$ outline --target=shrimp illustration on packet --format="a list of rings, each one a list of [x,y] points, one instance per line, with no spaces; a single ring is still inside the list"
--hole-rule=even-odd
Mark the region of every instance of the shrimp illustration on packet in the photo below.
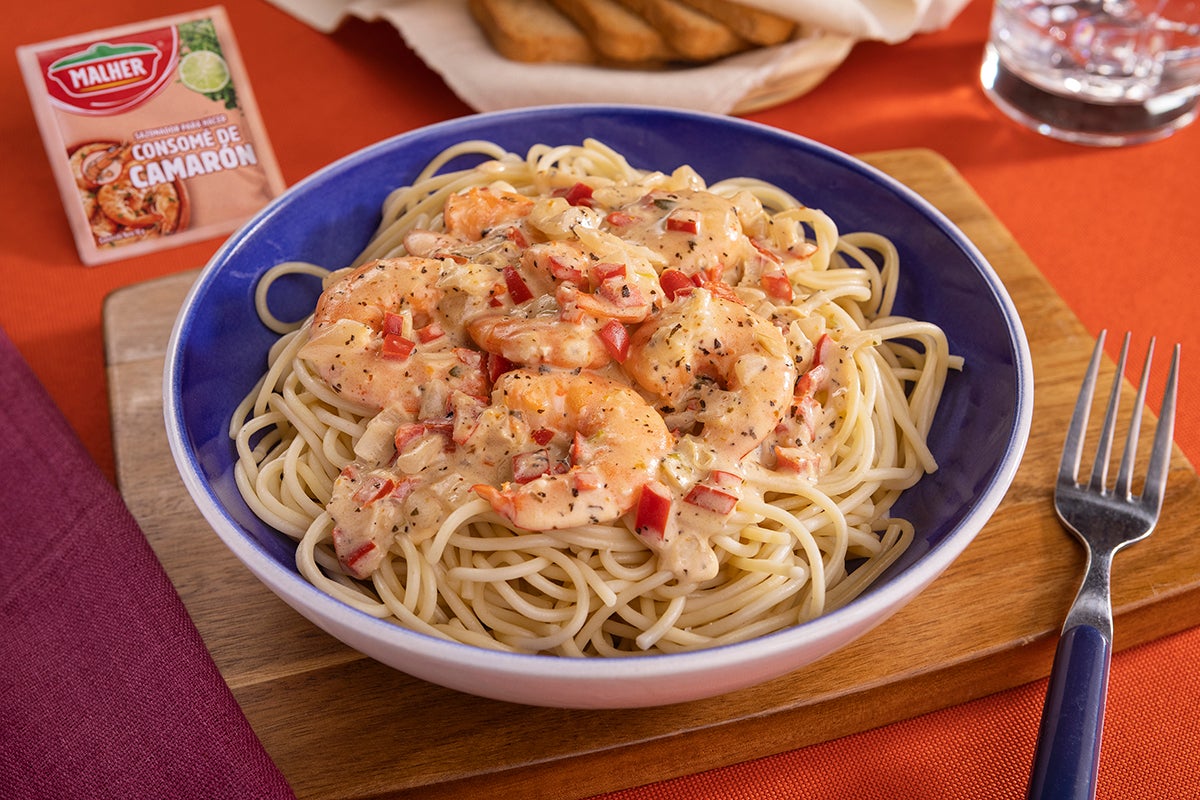
[[[94,265],[231,232],[285,189],[283,181],[265,132],[224,8],[213,8],[17,48],[18,59],[81,260]]]

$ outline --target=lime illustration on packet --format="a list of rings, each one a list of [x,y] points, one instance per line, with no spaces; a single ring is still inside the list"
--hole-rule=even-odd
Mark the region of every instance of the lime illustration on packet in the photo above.
[[[87,264],[98,264],[164,247],[230,233],[285,188],[223,8],[215,8],[18,48],[18,58],[81,259]]]

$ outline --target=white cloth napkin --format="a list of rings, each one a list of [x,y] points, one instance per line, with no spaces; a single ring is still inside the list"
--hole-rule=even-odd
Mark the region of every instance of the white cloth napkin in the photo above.
[[[583,102],[633,103],[666,106],[716,113],[741,113],[798,96],[819,83],[846,58],[856,40],[874,40],[892,43],[947,25],[969,0],[740,0],[804,23],[805,35],[784,44],[752,50],[703,65],[658,71],[627,70],[568,64],[528,64],[509,61],[495,52],[471,17],[465,0],[268,0],[321,32],[333,32],[348,15],[368,21],[384,20],[395,26],[405,41],[429,67],[440,74],[454,93],[478,112],[528,106]]]

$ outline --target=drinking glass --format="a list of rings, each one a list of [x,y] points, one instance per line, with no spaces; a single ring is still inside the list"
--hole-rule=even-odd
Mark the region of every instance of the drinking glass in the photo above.
[[[1200,87],[1200,0],[996,0],[981,73],[982,88],[998,107],[1015,120],[1048,136],[1087,145],[1116,146],[1146,142],[1165,137],[1196,119]]]

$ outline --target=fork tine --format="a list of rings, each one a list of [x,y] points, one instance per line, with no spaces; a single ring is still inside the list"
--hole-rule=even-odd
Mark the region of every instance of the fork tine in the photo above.
[[[1142,505],[1153,510],[1156,516],[1161,509],[1170,463],[1172,448],[1179,362],[1180,358],[1180,345],[1176,344],[1173,349],[1172,358],[1161,406],[1145,482],[1141,498]]]
[[[1101,358],[1106,331],[1102,329],[1098,334],[1092,355],[1080,389],[1064,443],[1058,478],[1060,482],[1076,484],[1088,421]]]
[[[1106,407],[1105,417],[1098,444],[1089,486],[1094,491],[1104,493],[1107,481],[1107,472],[1111,454],[1120,394],[1130,338],[1128,331],[1124,338]]]
[[[1134,464],[1136,459],[1138,442],[1148,380],[1154,351],[1155,339],[1151,337],[1141,375],[1130,422],[1127,437],[1114,492],[1119,498],[1131,499]]]

